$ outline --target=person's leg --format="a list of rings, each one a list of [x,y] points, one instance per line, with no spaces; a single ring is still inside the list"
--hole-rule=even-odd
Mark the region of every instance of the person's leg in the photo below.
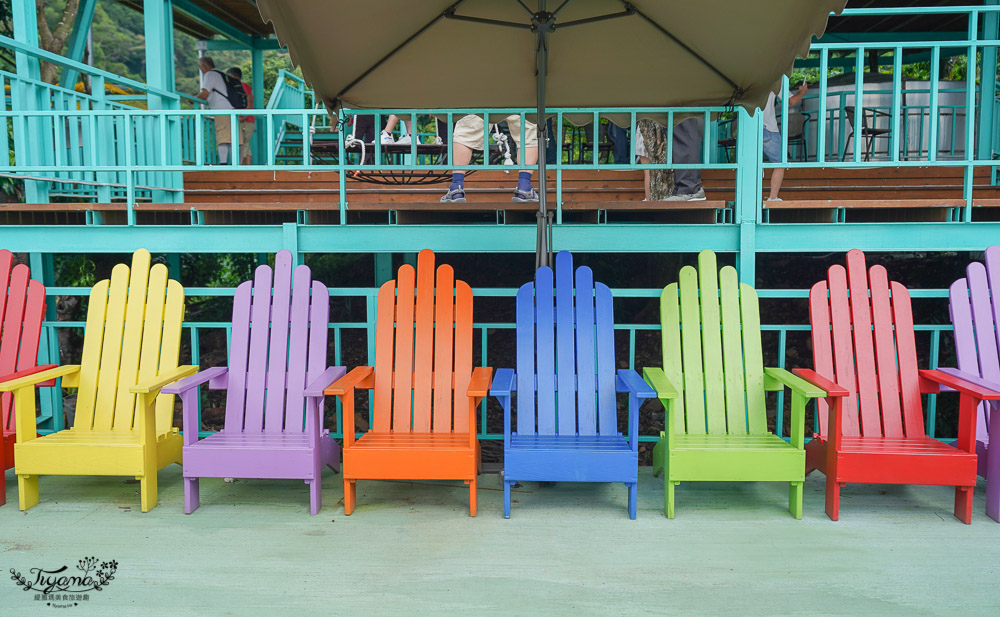
[[[776,168],[772,170],[772,174],[770,180],[770,185],[768,201],[772,201],[777,200],[785,172],[785,168]]]
[[[243,121],[240,123],[241,127],[241,143],[242,163],[245,165],[251,165],[252,163],[251,138],[256,124],[252,122]]]
[[[764,161],[775,163],[781,161],[780,142],[780,133],[769,131],[765,129],[763,133],[762,147]],[[780,201],[778,196],[785,172],[784,168],[776,168],[772,170],[769,185],[769,192],[768,201]]]
[[[650,170],[644,168],[643,172],[644,178],[644,201],[650,201]],[[643,156],[639,156],[639,163],[645,165],[650,163],[649,157]]]
[[[228,147],[230,143],[228,120],[228,116],[216,115],[211,116],[214,126],[215,141],[217,146],[218,160],[218,164],[228,164]]]
[[[358,115],[354,116],[355,125],[353,134],[355,138],[366,143],[373,142],[375,135],[375,126],[374,115],[368,114]]]
[[[522,149],[521,138],[521,124],[519,115],[512,115],[507,118],[507,123],[518,150],[518,163],[529,166],[537,164],[539,155],[538,148],[538,142],[537,127],[534,123],[526,122],[524,128],[526,142]],[[518,175],[518,186],[513,196],[513,201],[538,201],[538,196],[532,186],[532,170],[521,170]]]
[[[701,149],[704,120],[700,117],[686,119],[678,124],[673,129],[673,162],[683,164],[695,164],[701,162]],[[697,169],[674,170],[674,195],[689,196],[702,192],[701,172]],[[699,198],[704,199],[703,192]]]
[[[561,142],[560,136],[556,129],[553,117],[546,120],[546,134],[547,138],[545,147],[546,157],[546,163],[550,165],[555,165],[559,157]]]
[[[629,160],[629,148],[630,144],[626,129],[612,122],[608,122],[608,136],[613,146],[613,160],[614,164],[628,164]]]
[[[394,143],[394,139],[392,134],[400,119],[394,114],[390,114],[385,122],[384,127],[381,132],[380,137],[381,143],[385,145],[390,145]]]
[[[449,125],[445,122],[439,119],[435,119],[437,137],[434,143],[447,145],[448,141],[448,137]]]
[[[454,145],[453,162],[457,165],[467,165],[471,162],[473,151],[483,149],[483,118],[472,115],[466,115],[456,123],[454,131]],[[464,184],[465,170],[452,170],[452,182],[447,193],[441,198],[441,202],[465,202]]]

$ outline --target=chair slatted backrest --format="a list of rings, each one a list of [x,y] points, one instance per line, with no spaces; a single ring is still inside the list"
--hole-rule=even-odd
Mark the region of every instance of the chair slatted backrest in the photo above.
[[[1000,331],[997,326],[1000,322],[1000,303],[994,297],[993,289],[1000,291],[1000,246],[993,245],[985,250],[985,265],[975,261],[968,266],[965,278],[959,279],[952,284],[949,291],[951,321],[953,325],[958,368],[964,372],[979,376],[994,383],[1000,383]],[[987,403],[981,403],[977,416],[977,439],[984,440],[988,434]]]
[[[286,250],[276,253],[274,269],[264,264],[256,269],[253,281],[246,281],[237,288],[234,297],[225,428],[226,432],[266,433],[301,432],[305,431],[306,407],[303,392],[310,381],[322,374],[326,367],[329,324],[329,292],[326,286],[312,279],[309,267],[301,264],[293,269],[292,253]]]
[[[551,268],[544,266],[537,270],[535,282],[523,285],[518,291],[516,299],[517,433],[521,435],[616,435],[617,431],[613,306],[611,290],[604,284],[594,282],[591,268],[584,266],[577,269],[574,276],[572,254],[563,250],[556,257],[555,278]]]
[[[40,282],[30,279],[29,268],[22,264],[13,266],[13,254],[4,248],[0,253],[0,297],[0,376],[36,366],[41,327],[45,311],[45,288]],[[0,398],[0,432],[14,432],[13,393],[1,393]]]
[[[810,291],[810,316],[815,370],[822,376],[835,381],[850,392],[843,401],[842,432],[844,436],[919,438],[925,435],[924,428],[910,296],[905,287],[897,282],[888,280],[885,268],[877,265],[867,270],[863,251],[855,249],[847,253],[847,269],[838,264],[828,269],[828,280],[815,284]],[[828,406],[823,399],[818,399],[820,434],[827,435]]]
[[[140,381],[153,378],[178,366],[182,323],[184,312],[184,290],[176,280],[169,280],[166,266],[160,263],[150,267],[151,258],[148,251],[141,249],[133,254],[132,265],[118,264],[113,268],[111,278],[98,282],[90,292],[82,356],[74,430],[117,431],[138,430],[136,411],[142,400],[129,392],[129,388]],[[156,433],[164,433],[172,427],[174,395],[159,395],[155,403]]]
[[[712,251],[706,250],[699,253],[697,270],[688,265],[679,272],[678,282],[666,286],[661,295],[663,371],[669,380],[678,387],[674,432],[681,434],[765,434],[767,430],[758,296],[752,286],[739,283],[736,270],[729,265],[718,271],[716,256]]]
[[[379,433],[467,433],[477,429],[469,426],[467,391],[472,372],[472,322],[473,300],[471,289],[467,283],[454,279],[454,271],[450,265],[442,265],[435,270],[435,255],[430,249],[424,249],[418,254],[417,269],[405,264],[399,269],[397,279],[381,285],[377,297],[374,411],[372,431]]]

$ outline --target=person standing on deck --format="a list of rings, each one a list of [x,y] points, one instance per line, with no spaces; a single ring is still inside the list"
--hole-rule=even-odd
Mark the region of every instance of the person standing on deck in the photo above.
[[[240,140],[241,161],[243,165],[248,165],[252,164],[252,157],[250,145],[250,140],[255,128],[255,118],[251,115],[246,116],[240,116],[238,125]],[[232,67],[227,72],[228,75],[239,81],[246,95],[247,101],[247,109],[254,109],[254,101],[251,86],[242,80],[242,70],[238,67]]]
[[[701,154],[704,129],[704,119],[701,115],[683,120],[673,127],[673,162],[683,164],[693,164],[701,162]],[[663,201],[703,201],[707,199],[703,188],[700,169],[675,169],[673,173],[674,177],[674,189],[672,194]]]
[[[213,59],[208,56],[202,56],[198,61],[198,65],[201,72],[201,91],[195,96],[206,101],[210,110],[228,110],[235,109],[228,99],[228,90],[225,80],[221,71],[216,70]],[[215,136],[220,164],[228,164],[230,160],[231,145],[232,143],[230,117],[226,115],[211,116],[215,125]]]
[[[781,162],[781,138],[775,110],[777,94],[771,91],[763,111],[763,154],[767,161],[774,163]],[[778,196],[785,172],[785,168],[774,168],[771,174],[768,201],[782,201]],[[803,82],[794,95],[790,96],[788,102],[789,107],[799,104],[801,100],[808,90],[808,84]]]
[[[454,130],[454,146],[453,163],[459,165],[469,165],[474,150],[484,150],[484,156],[488,158],[488,149],[484,143],[484,119],[475,115],[466,115],[457,121]],[[537,163],[538,153],[537,126],[530,122],[525,121],[525,147],[521,148],[521,117],[515,114],[506,118],[511,135],[516,143],[519,163],[531,166]],[[540,199],[532,184],[532,172],[528,170],[520,170],[518,184],[511,201],[516,202],[536,202]],[[447,193],[439,200],[444,203],[466,203],[464,187],[465,170],[455,170],[452,174],[452,182]]]

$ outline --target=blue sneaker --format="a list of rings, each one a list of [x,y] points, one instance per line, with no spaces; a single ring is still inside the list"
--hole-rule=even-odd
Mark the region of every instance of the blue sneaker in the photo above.
[[[459,188],[457,189],[449,189],[445,195],[441,197],[440,202],[445,203],[465,203],[466,201],[463,188]]]
[[[539,202],[539,196],[533,187],[527,191],[523,191],[516,189],[512,198],[512,202]]]

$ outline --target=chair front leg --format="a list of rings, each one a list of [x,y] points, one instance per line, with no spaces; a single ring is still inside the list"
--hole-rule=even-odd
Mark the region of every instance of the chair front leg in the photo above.
[[[989,415],[990,423],[995,439],[989,441],[986,452],[986,477],[987,481],[986,504],[986,512],[989,517],[1000,523],[1000,404],[994,402],[989,408]],[[982,436],[984,441],[988,440],[988,436]]]
[[[140,443],[142,454],[142,475],[140,479],[141,512],[147,513],[158,504],[157,463],[155,413],[155,402],[159,390],[147,393],[140,394],[142,407],[139,419],[140,423],[139,430]]]
[[[36,423],[35,388],[30,386],[17,389],[14,394],[14,402],[17,415],[16,419],[17,443],[24,443],[36,437]],[[39,480],[37,475],[23,474],[18,474],[19,509],[23,511],[30,509],[39,503]]]

